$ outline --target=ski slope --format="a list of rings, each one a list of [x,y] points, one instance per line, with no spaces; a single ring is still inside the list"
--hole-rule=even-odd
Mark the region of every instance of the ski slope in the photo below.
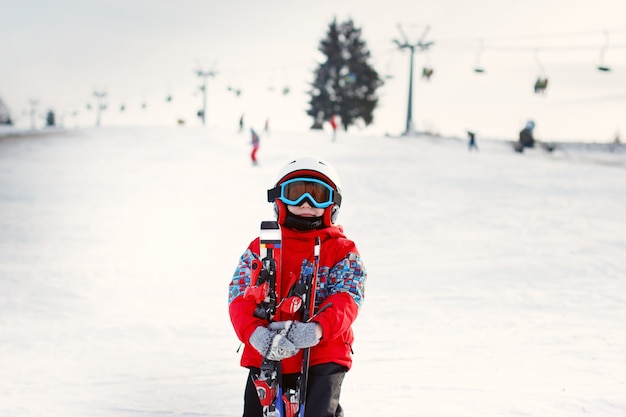
[[[463,140],[342,135],[333,143],[329,131],[279,132],[262,135],[258,166],[251,165],[249,134],[198,128],[116,128],[61,131],[44,136],[0,138],[0,416],[18,417],[240,416],[246,372],[239,367],[238,343],[227,316],[227,287],[240,254],[257,234],[260,221],[274,218],[264,194],[281,166],[295,155],[314,154],[329,160],[342,176],[344,199],[339,221],[358,246],[369,274],[363,308],[355,325],[354,366],[345,379],[341,402],[347,416],[468,417],[623,417],[626,413],[626,215],[626,180],[623,153],[600,160],[587,151],[516,154],[501,143],[477,140],[481,151],[469,153]]]

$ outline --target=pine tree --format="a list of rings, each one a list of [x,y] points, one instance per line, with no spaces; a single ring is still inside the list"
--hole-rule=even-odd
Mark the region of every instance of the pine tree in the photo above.
[[[354,125],[359,118],[367,125],[373,122],[373,113],[378,101],[376,90],[383,83],[376,70],[367,62],[370,57],[370,53],[361,37],[361,29],[355,27],[352,19],[337,25],[336,18],[329,26],[327,37],[322,40],[318,49],[326,57],[326,61],[320,64],[315,73],[315,80],[312,84],[310,106],[307,114],[313,117],[314,121],[312,129],[321,129],[324,121],[329,121],[332,115],[338,116],[343,127],[347,131],[349,126]]]

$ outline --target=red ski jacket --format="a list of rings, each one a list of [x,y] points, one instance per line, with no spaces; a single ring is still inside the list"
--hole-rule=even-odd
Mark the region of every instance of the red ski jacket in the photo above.
[[[310,271],[313,266],[315,237],[319,235],[321,243],[316,291],[315,313],[323,309],[312,321],[319,323],[323,331],[323,336],[320,342],[310,350],[310,365],[333,362],[350,368],[352,363],[351,355],[353,338],[351,326],[356,318],[364,296],[364,287],[367,275],[355,244],[344,235],[341,226],[332,226],[320,230],[300,231],[282,227],[282,241],[280,265],[280,276],[277,280],[280,286],[277,290],[279,301],[286,297],[291,287],[306,275],[304,271]],[[259,258],[259,238],[255,238],[240,258],[232,280],[229,286],[229,314],[235,331],[239,339],[245,344],[240,364],[244,367],[260,367],[263,358],[249,343],[250,336],[258,326],[268,326],[268,321],[254,317],[253,313],[257,306],[256,302],[243,296],[246,288],[250,285],[252,260]],[[302,350],[296,355],[281,361],[282,373],[297,373],[301,371],[302,357]],[[300,313],[290,314],[283,311],[278,311],[273,321],[300,320]]]

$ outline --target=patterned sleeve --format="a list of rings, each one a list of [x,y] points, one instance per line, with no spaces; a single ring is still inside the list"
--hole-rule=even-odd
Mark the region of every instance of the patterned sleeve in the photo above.
[[[244,294],[246,288],[250,285],[251,277],[251,262],[258,257],[248,248],[240,258],[237,266],[233,275],[232,281],[229,285],[229,297],[228,301],[229,305],[237,296]]]
[[[328,273],[328,283],[327,292],[328,296],[338,293],[344,292],[349,294],[354,300],[359,308],[364,300],[365,290],[365,285],[367,273],[359,255],[354,252],[350,252],[345,258],[332,267]]]

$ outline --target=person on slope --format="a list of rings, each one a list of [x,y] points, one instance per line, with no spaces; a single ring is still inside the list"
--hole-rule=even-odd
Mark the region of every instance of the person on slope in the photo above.
[[[329,163],[318,158],[304,157],[292,160],[280,170],[276,183],[268,192],[268,201],[274,204],[275,212],[282,234],[278,301],[287,298],[291,288],[313,270],[316,236],[321,242],[313,319],[306,323],[299,321],[300,312],[292,313],[278,310],[272,322],[254,316],[256,302],[243,296],[250,283],[252,262],[260,256],[260,238],[254,239],[240,257],[229,287],[229,314],[235,333],[244,344],[240,365],[249,369],[244,396],[244,417],[261,417],[263,412],[253,380],[259,375],[263,357],[281,362],[283,387],[294,387],[302,365],[302,349],[310,348],[309,374],[306,396],[305,417],[330,417],[343,416],[343,411],[339,403],[342,383],[345,375],[352,365],[353,324],[363,302],[367,274],[355,243],[346,237],[341,226],[335,223],[342,203],[341,185],[337,173]]]

